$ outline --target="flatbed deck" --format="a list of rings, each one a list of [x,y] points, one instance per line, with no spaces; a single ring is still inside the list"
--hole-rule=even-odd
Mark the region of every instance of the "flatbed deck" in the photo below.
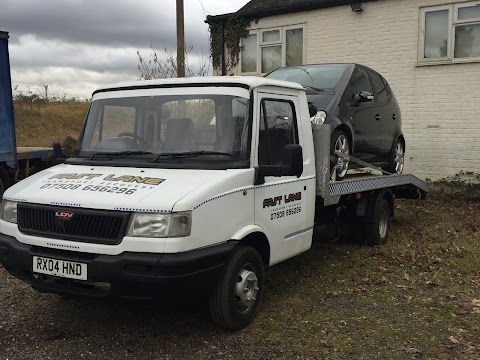
[[[338,204],[342,196],[347,196],[351,194],[362,193],[389,188],[396,198],[414,198],[425,199],[428,188],[427,184],[415,176],[410,174],[393,174],[387,175],[375,170],[367,169],[352,170],[346,175],[344,179],[337,181],[332,179],[330,175],[330,125],[314,125],[312,129],[315,144],[317,181],[317,196],[322,197],[325,206]]]

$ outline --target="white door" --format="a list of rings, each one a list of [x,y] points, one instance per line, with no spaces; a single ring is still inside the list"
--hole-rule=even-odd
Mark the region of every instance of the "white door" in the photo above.
[[[270,242],[270,264],[274,264],[304,251],[311,246],[311,233],[312,227],[307,227],[307,180],[304,172],[301,177],[293,176],[265,176],[265,183],[255,185],[255,223],[263,228]],[[256,161],[259,167],[266,165],[282,165],[282,150],[286,144],[302,144],[298,128],[297,121],[300,117],[297,97],[274,94],[259,93],[257,98],[256,109],[254,113],[258,115],[257,148]]]

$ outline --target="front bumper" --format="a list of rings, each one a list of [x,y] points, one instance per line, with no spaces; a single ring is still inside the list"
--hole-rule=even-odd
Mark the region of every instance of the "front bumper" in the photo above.
[[[133,298],[151,298],[177,295],[184,296],[193,296],[205,294],[214,287],[222,275],[224,266],[237,242],[233,241],[210,247],[182,253],[168,254],[161,254],[126,252],[119,255],[110,255],[92,254],[61,250],[23,244],[19,242],[13,237],[0,234],[0,262],[8,272],[31,285],[35,289],[41,292],[82,295],[98,297],[115,296]],[[33,256],[39,256],[76,262],[86,263],[88,268],[88,277],[86,281],[68,279],[33,273]]]

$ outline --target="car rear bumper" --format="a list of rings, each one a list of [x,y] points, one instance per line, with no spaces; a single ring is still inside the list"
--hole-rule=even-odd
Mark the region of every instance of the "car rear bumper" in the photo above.
[[[41,292],[82,295],[96,297],[115,296],[133,298],[144,298],[167,297],[175,295],[188,296],[193,296],[205,294],[217,283],[223,272],[224,266],[237,242],[233,241],[210,247],[183,253],[169,254],[161,254],[126,252],[116,256],[108,255],[82,253],[39,247],[20,243],[13,237],[0,234],[0,262],[8,272],[31,285],[35,289]],[[33,256],[38,256],[87,264],[89,278],[85,281],[68,279],[52,276],[33,273]]]

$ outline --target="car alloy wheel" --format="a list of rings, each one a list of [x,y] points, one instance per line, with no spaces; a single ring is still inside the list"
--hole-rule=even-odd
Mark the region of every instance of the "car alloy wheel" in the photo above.
[[[348,139],[344,133],[340,132],[336,137],[335,141],[334,150],[334,155],[337,160],[335,166],[337,166],[336,172],[337,178],[341,179],[345,176],[348,170],[349,165],[348,161],[343,160],[349,155],[349,144]]]
[[[404,159],[405,155],[404,148],[402,142],[398,141],[396,144],[394,151],[394,169],[395,173],[400,174],[403,172],[404,166]]]

